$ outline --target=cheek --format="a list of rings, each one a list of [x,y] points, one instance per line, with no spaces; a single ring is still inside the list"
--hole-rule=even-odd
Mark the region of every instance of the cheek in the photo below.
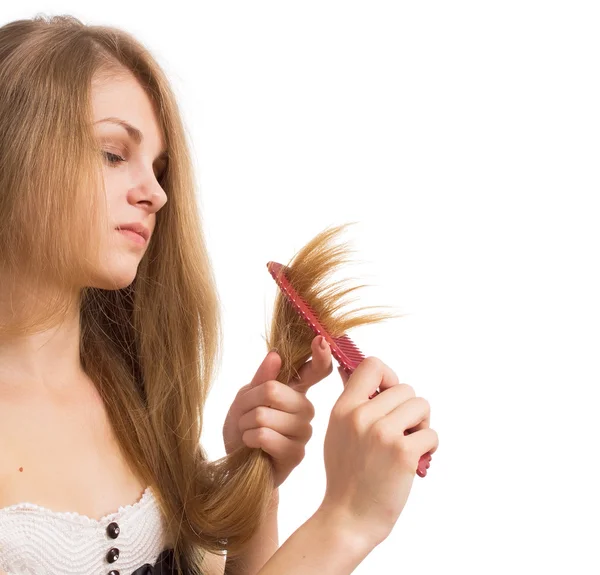
[[[144,254],[144,250],[139,248],[136,244],[119,232],[113,229],[108,233],[108,237],[105,238],[104,245],[101,251],[101,260],[96,268],[93,287],[110,290],[115,289],[121,289],[131,284],[134,280],[136,276],[140,261]]]

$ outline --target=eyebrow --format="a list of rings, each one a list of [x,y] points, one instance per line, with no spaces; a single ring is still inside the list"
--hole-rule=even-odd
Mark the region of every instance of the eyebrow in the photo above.
[[[137,145],[141,144],[144,138],[142,132],[138,129],[132,125],[125,121],[119,118],[115,117],[107,117],[94,123],[109,122],[118,125],[124,128]],[[156,159],[157,160],[163,160],[168,159],[168,151],[164,149]]]

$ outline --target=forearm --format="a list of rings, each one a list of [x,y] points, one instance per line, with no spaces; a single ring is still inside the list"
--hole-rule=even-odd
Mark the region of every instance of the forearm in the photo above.
[[[294,532],[266,563],[257,575],[349,575],[374,548],[366,536],[350,529],[344,521],[319,510]]]
[[[227,558],[225,566],[225,575],[256,575],[264,564],[266,563],[279,547],[278,526],[278,516],[279,490],[275,489],[273,499],[268,514],[263,522],[248,544],[248,546],[243,553],[234,559]]]

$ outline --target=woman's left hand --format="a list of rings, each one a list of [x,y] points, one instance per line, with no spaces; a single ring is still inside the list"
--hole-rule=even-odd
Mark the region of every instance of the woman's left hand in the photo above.
[[[312,340],[312,359],[307,361],[298,371],[298,376],[287,385],[276,380],[281,368],[281,358],[276,351],[269,352],[258,369],[252,381],[240,389],[229,410],[224,423],[223,432],[226,453],[229,454],[243,444],[253,448],[260,448],[271,456],[274,468],[275,488],[280,486],[293,470],[304,458],[306,445],[312,435],[312,428],[310,424],[315,414],[314,405],[306,398],[306,393],[309,388],[331,374],[333,369],[331,352],[328,343],[324,351],[319,347],[320,335]]]

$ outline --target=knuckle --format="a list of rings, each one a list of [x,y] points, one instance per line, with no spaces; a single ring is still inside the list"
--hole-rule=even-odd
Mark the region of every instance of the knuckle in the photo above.
[[[244,395],[249,388],[250,386],[250,384],[246,384],[239,389],[236,394],[236,398],[241,396]]]
[[[399,386],[405,394],[406,394],[410,397],[415,397],[416,395],[414,388],[410,385],[406,383],[400,383]]]
[[[262,428],[266,426],[268,421],[268,414],[269,408],[265,406],[258,406],[255,411],[255,423],[257,424]]]
[[[357,431],[361,431],[367,427],[367,417],[365,411],[359,408],[355,408],[349,415],[350,423],[353,429]]]
[[[393,443],[393,448],[395,453],[398,458],[403,459],[407,458],[407,457],[411,458],[410,449],[406,441],[401,437],[396,439]]]
[[[338,402],[332,409],[330,413],[330,421],[335,421],[344,422],[350,416],[348,409]]]
[[[397,437],[393,443],[392,449],[397,459],[405,461],[410,460],[412,457],[410,447],[401,437]]]
[[[306,435],[307,436],[307,440],[310,440],[313,434],[313,428],[309,423]]]
[[[370,368],[368,369],[380,369],[384,364],[380,359],[375,356],[367,356],[360,364],[364,364]]]
[[[433,429],[430,428],[430,432],[432,435],[433,440],[434,444],[434,448],[437,449],[439,446],[439,436],[437,432]]]
[[[330,412],[330,420],[339,420],[343,419],[344,415],[344,411],[340,404],[339,400],[332,408]]]
[[[390,447],[394,447],[394,440],[393,436],[389,432],[386,427],[382,422],[382,420],[380,420],[372,426],[372,432],[375,439],[380,445]]]
[[[415,400],[417,400],[421,406],[424,412],[429,413],[430,413],[431,407],[428,401],[424,398],[419,396],[420,397],[415,397]]]
[[[266,400],[271,401],[276,401],[279,397],[280,392],[279,391],[279,385],[277,381],[273,380],[269,380],[264,383],[264,396]]]
[[[259,443],[263,443],[268,439],[269,433],[269,429],[265,427],[259,427],[256,432]]]

